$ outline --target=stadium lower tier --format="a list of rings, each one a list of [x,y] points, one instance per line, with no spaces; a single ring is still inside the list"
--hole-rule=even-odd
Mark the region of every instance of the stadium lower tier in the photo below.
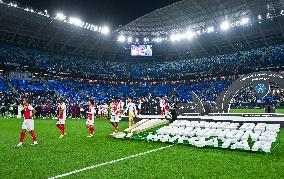
[[[155,115],[163,113],[175,104],[180,103],[180,108],[185,108],[189,110],[185,112],[192,112],[193,106],[191,92],[192,90],[202,101],[210,103],[214,102],[219,94],[228,88],[233,81],[231,79],[200,81],[188,83],[157,84],[137,86],[138,85],[116,85],[104,83],[97,83],[70,81],[57,81],[21,80],[0,78],[0,100],[1,110],[5,113],[9,111],[9,113],[18,114],[18,108],[16,107],[20,105],[23,98],[29,98],[31,103],[38,111],[37,116],[50,116],[56,114],[57,104],[60,98],[64,99],[68,107],[68,114],[73,117],[84,115],[87,109],[86,107],[88,100],[94,100],[97,107],[97,114],[101,114],[109,109],[110,104],[113,99],[117,99],[120,104],[121,112],[126,108],[129,97],[133,99],[137,109],[142,115],[150,114]],[[253,95],[248,89],[235,97],[232,107],[241,109],[246,108],[250,108],[255,111],[256,106],[261,112],[265,105],[274,105],[277,109],[281,109],[284,105],[284,90],[272,89],[272,92],[264,98],[260,99]]]

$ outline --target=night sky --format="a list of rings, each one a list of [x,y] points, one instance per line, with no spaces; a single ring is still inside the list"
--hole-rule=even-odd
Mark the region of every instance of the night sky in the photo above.
[[[181,0],[135,0],[137,1],[131,0],[17,0],[18,3],[32,7],[38,10],[48,10],[50,15],[54,15],[58,12],[62,12],[68,17],[72,16],[77,17],[86,22],[96,25],[108,25],[113,30],[117,29],[121,25],[125,25],[134,20],[148,13],[160,8],[174,3]],[[7,0],[3,1],[8,2]]]

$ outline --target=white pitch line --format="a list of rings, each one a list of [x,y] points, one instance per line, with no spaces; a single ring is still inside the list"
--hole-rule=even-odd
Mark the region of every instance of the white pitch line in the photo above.
[[[47,178],[49,179],[54,179],[61,178],[72,175],[78,173],[88,170],[89,170],[103,166],[111,164],[125,160],[140,156],[155,152],[161,150],[174,146],[175,145],[170,145],[168,146],[159,148],[151,150],[146,152],[140,153],[133,155],[118,159],[103,163],[102,163],[95,165],[87,167],[80,169],[79,169],[66,173],[52,177]]]

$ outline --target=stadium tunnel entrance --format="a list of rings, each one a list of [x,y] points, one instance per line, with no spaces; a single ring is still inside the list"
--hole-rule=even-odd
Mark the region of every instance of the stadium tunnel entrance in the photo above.
[[[257,72],[246,75],[242,77],[237,80],[230,86],[229,86],[227,90],[221,93],[218,97],[214,106],[211,106],[211,112],[218,113],[229,113],[230,107],[230,105],[235,96],[236,96],[242,91],[248,88],[252,88],[254,93],[257,97],[263,98],[264,97],[269,93],[271,92],[270,87],[272,85],[276,85],[282,88],[284,88],[284,74],[278,73],[276,72],[265,71],[261,72]]]

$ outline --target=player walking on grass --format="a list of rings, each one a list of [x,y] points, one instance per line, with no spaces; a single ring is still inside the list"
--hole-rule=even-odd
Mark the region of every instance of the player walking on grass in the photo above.
[[[25,137],[26,130],[28,130],[34,142],[32,145],[36,145],[38,144],[36,136],[34,132],[34,122],[33,118],[36,112],[34,108],[30,105],[28,99],[24,99],[23,101],[24,109],[24,121],[22,125],[22,128],[20,140],[19,144],[16,145],[16,147],[22,147]]]
[[[95,106],[94,101],[90,100],[89,103],[89,108],[87,112],[88,117],[87,118],[86,122],[86,126],[89,130],[90,131],[90,135],[86,137],[90,137],[89,138],[94,136],[94,127],[95,111]]]
[[[129,128],[133,126],[134,124],[134,118],[137,114],[136,106],[133,100],[133,99],[130,98],[128,103],[127,106],[127,107],[124,113],[126,113],[128,110],[129,114],[128,112],[129,116]]]
[[[56,123],[57,128],[60,130],[61,134],[59,138],[61,139],[66,135],[65,130],[66,113],[66,106],[63,99],[61,99],[59,100],[58,111],[58,119]]]
[[[111,116],[110,123],[113,125],[114,129],[114,133],[112,134],[118,133],[118,129],[119,117],[119,105],[117,101],[118,100],[114,100],[114,101],[111,108]]]

